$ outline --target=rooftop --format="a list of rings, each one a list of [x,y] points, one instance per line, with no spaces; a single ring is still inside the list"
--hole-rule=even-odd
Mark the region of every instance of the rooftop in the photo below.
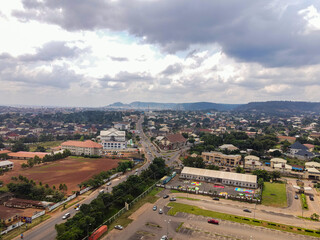
[[[21,210],[16,209],[3,206],[4,205],[0,205],[0,219],[7,219],[16,215],[19,215],[24,212]]]
[[[253,183],[257,183],[257,176],[255,175],[242,174],[230,172],[226,172],[213,170],[203,169],[198,168],[184,167],[181,173],[182,174],[189,174],[202,176],[216,178],[227,179],[237,181],[248,182]]]
[[[97,143],[90,140],[85,140],[87,141],[70,141],[64,142],[60,145],[63,146],[70,146],[86,148],[102,148],[102,145]]]
[[[3,166],[9,165],[14,163],[13,162],[6,160],[4,161],[0,161],[0,167]]]

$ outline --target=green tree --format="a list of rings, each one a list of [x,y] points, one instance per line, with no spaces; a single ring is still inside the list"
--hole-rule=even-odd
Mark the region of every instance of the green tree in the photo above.
[[[30,158],[32,159],[28,159],[28,162],[27,160],[29,167],[33,167],[34,165],[34,159]]]
[[[238,166],[237,165],[236,172],[237,173],[245,173],[244,169],[242,167]]]
[[[11,149],[13,151],[11,152],[25,151],[29,151],[29,147],[22,142],[20,141],[19,141],[15,143],[14,144]]]
[[[271,177],[273,181],[277,181],[277,178],[278,180],[281,176],[281,175],[280,171],[275,171],[271,172]]]
[[[264,186],[264,182],[263,178],[259,178],[258,181],[258,187],[262,188],[262,190]]]
[[[46,152],[46,148],[40,145],[38,145],[35,151],[36,152]]]

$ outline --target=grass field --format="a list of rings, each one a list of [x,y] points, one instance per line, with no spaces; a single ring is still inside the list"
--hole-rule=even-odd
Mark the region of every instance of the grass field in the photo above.
[[[320,230],[313,230],[292,226],[271,222],[250,218],[239,216],[228,214],[202,209],[196,206],[178,203],[169,202],[168,206],[173,207],[169,210],[168,214],[173,216],[179,212],[183,212],[196,215],[206,216],[210,218],[216,218],[240,223],[245,224],[263,227],[277,230],[289,232],[299,234],[320,237]]]
[[[265,182],[264,187],[262,194],[262,204],[267,206],[280,207],[287,207],[287,200],[286,189],[286,185],[281,183],[271,183]]]
[[[50,148],[52,147],[56,147],[60,146],[63,141],[50,141],[46,142],[42,142],[34,144],[32,144],[28,145],[30,149],[30,151],[35,151],[37,147],[38,146],[42,146],[46,148],[48,153],[49,151],[50,153]]]

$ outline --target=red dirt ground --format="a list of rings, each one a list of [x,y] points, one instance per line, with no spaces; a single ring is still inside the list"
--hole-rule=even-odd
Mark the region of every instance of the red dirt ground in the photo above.
[[[10,182],[12,176],[18,177],[20,174],[39,183],[40,181],[44,184],[49,184],[50,188],[54,185],[57,187],[62,183],[66,184],[68,188],[68,195],[75,191],[79,190],[78,184],[90,178],[94,175],[99,173],[102,171],[106,171],[113,168],[118,166],[119,160],[115,159],[103,158],[76,158],[70,157],[65,159],[53,162],[42,164],[38,166],[37,165],[32,168],[26,169],[21,169],[21,164],[28,162],[25,160],[17,160],[11,159],[10,161],[14,162],[14,169],[6,173],[2,176],[0,178],[5,184]]]

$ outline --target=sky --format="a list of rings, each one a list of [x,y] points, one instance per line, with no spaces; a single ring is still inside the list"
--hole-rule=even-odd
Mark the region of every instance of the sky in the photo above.
[[[100,107],[116,102],[128,103],[135,101],[174,103],[206,101],[220,103],[244,103],[256,101],[284,100],[320,102],[320,2],[305,0],[229,0],[225,1],[211,0],[81,0],[11,0],[0,2],[0,105],[26,105]]]

